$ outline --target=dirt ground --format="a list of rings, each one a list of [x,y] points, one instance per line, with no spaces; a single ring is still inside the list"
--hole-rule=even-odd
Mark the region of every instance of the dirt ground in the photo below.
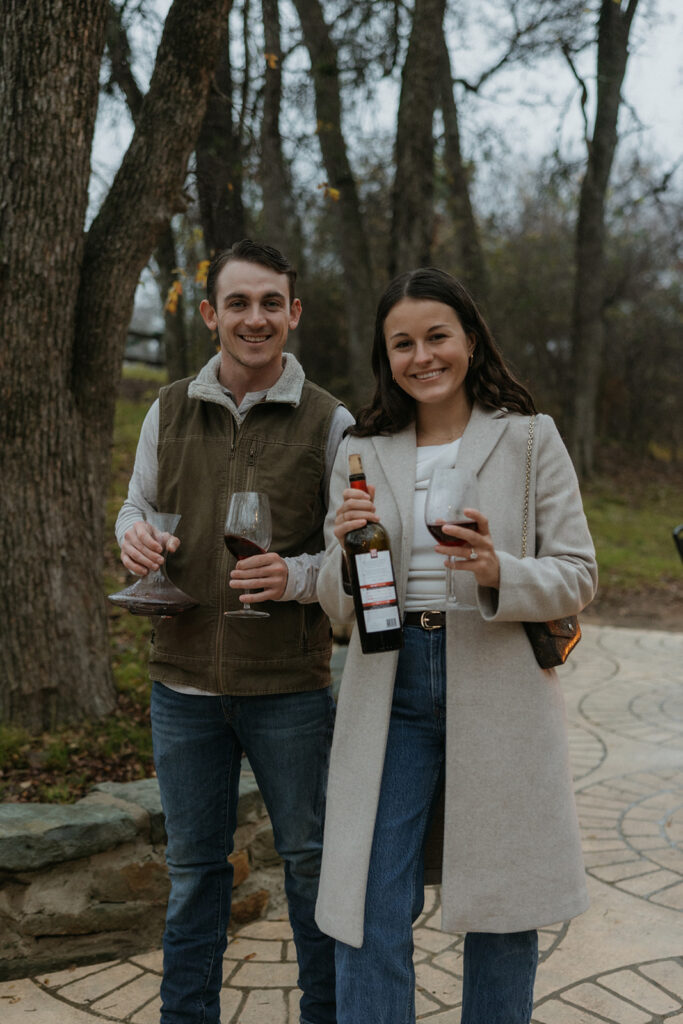
[[[621,593],[610,592],[608,596],[602,596],[599,591],[594,601],[580,616],[581,621],[590,624],[664,630],[682,632],[683,628],[683,570],[680,581],[671,582],[663,588],[645,588],[641,590]]]

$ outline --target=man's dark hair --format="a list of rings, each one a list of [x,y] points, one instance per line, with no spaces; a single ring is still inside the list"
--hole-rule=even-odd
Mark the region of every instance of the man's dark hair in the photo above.
[[[289,282],[289,298],[291,304],[295,297],[295,285],[297,273],[283,254],[276,248],[247,239],[243,239],[227,249],[222,250],[215,254],[210,263],[207,274],[206,289],[208,302],[215,310],[216,306],[216,282],[222,268],[228,263],[234,261],[242,261],[254,263],[271,269],[280,274],[286,275]]]

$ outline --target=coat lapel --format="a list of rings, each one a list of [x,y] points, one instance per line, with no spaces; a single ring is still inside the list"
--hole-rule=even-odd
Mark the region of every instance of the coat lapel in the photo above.
[[[456,462],[457,467],[478,474],[484,464],[504,433],[507,425],[506,413],[499,410],[489,410],[475,403],[458,451]]]
[[[383,470],[398,509],[403,531],[412,523],[413,504],[416,458],[415,426],[411,424],[394,435],[377,435],[372,438],[379,462]]]

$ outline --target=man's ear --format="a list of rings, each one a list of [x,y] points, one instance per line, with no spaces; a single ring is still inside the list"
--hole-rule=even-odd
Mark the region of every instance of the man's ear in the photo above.
[[[291,303],[288,324],[289,328],[293,330],[297,327],[302,313],[302,306],[299,299],[295,298]]]
[[[218,323],[216,313],[212,305],[205,299],[203,299],[199,306],[200,313],[207,327],[211,330],[216,330]]]

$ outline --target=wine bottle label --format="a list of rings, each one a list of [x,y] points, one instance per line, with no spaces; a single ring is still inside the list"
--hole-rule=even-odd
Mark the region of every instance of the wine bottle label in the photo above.
[[[372,552],[355,555],[356,570],[360,592],[365,627],[368,633],[400,628],[397,597],[390,552],[385,550],[373,550]]]

